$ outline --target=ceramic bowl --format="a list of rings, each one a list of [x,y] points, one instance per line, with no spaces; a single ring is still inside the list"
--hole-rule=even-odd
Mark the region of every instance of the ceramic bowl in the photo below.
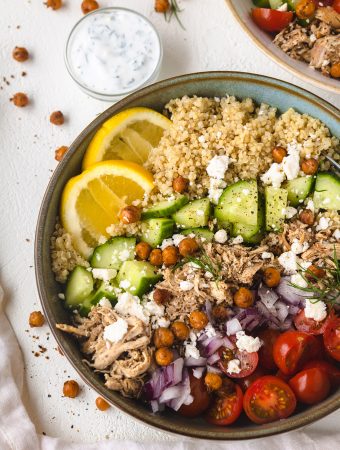
[[[88,125],[72,144],[69,150],[54,172],[43,199],[37,225],[35,247],[35,264],[37,285],[44,312],[53,333],[64,354],[85,382],[109,402],[124,412],[150,426],[178,434],[199,438],[221,440],[236,440],[262,437],[284,432],[303,426],[321,418],[340,407],[340,390],[318,405],[305,409],[298,409],[295,414],[287,419],[261,426],[252,424],[244,417],[234,425],[225,428],[211,426],[202,419],[188,419],[172,413],[152,414],[148,407],[137,401],[125,398],[120,395],[105,388],[101,378],[82,362],[82,356],[76,341],[69,335],[63,333],[55,328],[55,323],[67,323],[70,319],[69,314],[64,310],[62,302],[58,297],[61,288],[55,280],[51,269],[50,246],[50,238],[54,230],[62,190],[69,179],[80,172],[83,155],[92,137],[104,121],[121,110],[136,106],[144,106],[160,111],[170,99],[187,95],[221,97],[228,94],[241,98],[252,97],[257,103],[265,102],[277,107],[281,113],[291,107],[318,118],[326,124],[334,135],[339,135],[339,111],[328,103],[302,89],[284,82],[262,76],[235,72],[210,72],[180,76],[157,83],[132,94],[109,108]]]
[[[273,36],[259,28],[253,21],[250,14],[251,10],[254,6],[252,0],[226,0],[227,5],[240,25],[256,45],[271,59],[282,67],[301,79],[318,87],[335,93],[340,94],[340,82],[338,80],[324,76],[321,72],[313,69],[306,63],[295,60],[287,55],[273,43]]]

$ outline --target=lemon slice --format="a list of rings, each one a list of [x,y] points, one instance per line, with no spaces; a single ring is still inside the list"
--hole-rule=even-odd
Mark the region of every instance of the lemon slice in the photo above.
[[[147,159],[150,151],[153,147],[157,146],[165,130],[171,125],[171,121],[161,114],[151,109],[140,107],[136,107],[123,111],[112,117],[103,124],[90,143],[83,160],[83,169],[87,169],[96,162],[107,160],[126,160],[134,162],[138,164],[143,164]]]
[[[150,193],[154,186],[152,175],[140,165],[132,162],[121,161],[105,161],[97,163],[79,175],[70,179],[67,183],[62,194],[61,203],[61,219],[63,227],[71,234],[74,247],[87,259],[103,237],[108,238],[107,227],[119,221],[118,214],[121,209],[138,199],[143,199],[144,195]]]

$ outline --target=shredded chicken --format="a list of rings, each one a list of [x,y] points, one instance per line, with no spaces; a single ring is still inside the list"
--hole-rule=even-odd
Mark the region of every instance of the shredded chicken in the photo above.
[[[295,22],[294,22],[277,34],[273,42],[291,57],[298,60],[302,60],[309,63],[312,44],[311,40],[307,33],[305,28],[302,27]]]
[[[128,330],[121,340],[115,343],[111,343],[105,340],[103,336],[105,327],[116,322],[120,317],[112,308],[97,306],[91,310],[87,318],[76,317],[78,326],[62,324],[56,324],[57,328],[63,331],[71,333],[83,339],[82,346],[82,352],[91,356],[89,365],[99,372],[104,373],[107,387],[114,390],[118,390],[125,395],[137,397],[143,384],[143,376],[147,371],[151,363],[151,351],[149,347],[150,341],[150,331],[148,326],[139,319],[133,316],[123,318],[128,323]]]
[[[336,30],[340,30],[340,15],[334,8],[330,7],[321,7],[316,10],[316,12],[315,17],[321,21],[325,23]]]

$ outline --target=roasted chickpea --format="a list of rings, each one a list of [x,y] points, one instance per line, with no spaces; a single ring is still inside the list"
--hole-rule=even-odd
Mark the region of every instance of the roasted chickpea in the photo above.
[[[86,14],[99,8],[99,5],[97,1],[95,0],[83,0],[81,7],[83,13]]]
[[[157,266],[161,266],[163,263],[162,251],[159,249],[153,249],[150,254],[149,259],[150,263],[153,265]]]
[[[141,217],[141,209],[133,205],[129,205],[121,210],[119,217],[120,221],[125,224],[129,224],[134,223],[139,221]]]
[[[199,331],[205,328],[209,321],[207,315],[202,311],[197,310],[192,312],[191,313],[189,317],[189,322],[192,328]]]
[[[301,164],[301,168],[303,172],[307,175],[313,175],[317,172],[318,168],[318,161],[313,158],[308,158],[310,159],[304,159]]]
[[[213,373],[207,373],[205,377],[204,381],[209,391],[214,391],[220,389],[222,385],[222,378],[219,374]]]
[[[13,58],[17,61],[20,62],[24,62],[29,59],[29,54],[26,48],[22,47],[18,47],[16,46],[13,51],[12,54]]]
[[[78,396],[79,392],[79,387],[78,383],[74,380],[69,380],[65,382],[63,386],[63,394],[65,397],[74,398]]]
[[[317,281],[317,277],[319,279],[323,278],[326,274],[326,271],[323,269],[314,265],[310,265],[307,269],[306,273],[305,274],[307,279],[311,281]]]
[[[284,160],[282,159],[287,156],[287,152],[283,147],[277,146],[278,147],[274,147],[272,151],[272,156],[275,163],[280,163]]]
[[[29,325],[32,327],[42,327],[44,324],[45,320],[44,315],[40,312],[42,311],[35,311],[31,313],[30,312],[29,321]]]
[[[97,397],[95,402],[97,407],[100,411],[106,411],[110,406],[108,402],[107,402],[102,398],[101,397]]]
[[[304,210],[299,213],[299,218],[302,223],[309,225],[313,225],[314,221],[314,214],[311,210],[307,209]]]
[[[141,242],[136,245],[135,250],[136,254],[140,260],[147,260],[149,257],[152,250],[152,248],[148,243],[144,242]]]
[[[164,327],[159,327],[161,328],[156,329],[153,336],[153,341],[156,347],[157,348],[166,347],[170,347],[173,345],[174,341],[174,336],[173,332],[169,329]]]
[[[66,146],[62,146],[55,150],[55,160],[60,161],[61,161],[64,155],[68,150],[68,147]]]
[[[247,308],[252,306],[254,302],[254,297],[252,293],[249,289],[242,287],[241,286],[235,294],[233,299],[235,305],[240,308]]]
[[[159,13],[165,13],[169,8],[170,7],[169,0],[155,0],[155,11]]]
[[[189,181],[188,179],[181,176],[179,176],[173,180],[173,185],[172,185],[175,192],[182,193],[188,190],[189,185]]]
[[[177,263],[178,259],[178,251],[176,247],[174,246],[167,246],[162,252],[163,263],[167,266],[173,265]]]
[[[279,270],[273,267],[269,267],[265,269],[263,277],[264,283],[270,288],[278,286],[280,282],[281,278],[281,276]]]
[[[51,113],[50,118],[50,123],[54,124],[55,125],[59,126],[63,124],[64,124],[64,116],[62,112],[60,111],[55,111]]]
[[[172,350],[166,347],[162,347],[162,348],[157,349],[155,353],[155,359],[157,364],[161,366],[166,366],[172,363],[174,359],[174,355]]]
[[[297,4],[296,5],[296,14],[299,19],[301,19],[305,20],[310,18],[314,15],[316,8],[315,2],[312,0],[299,0]]]
[[[180,255],[184,257],[191,255],[196,252],[199,248],[199,246],[197,242],[194,238],[185,238],[180,242],[178,247]]]
[[[14,95],[10,100],[11,101],[12,101],[15,106],[20,107],[26,107],[29,102],[28,96],[24,93],[19,92],[15,94]]]
[[[229,316],[228,310],[225,306],[219,305],[217,305],[212,308],[212,314],[215,319],[220,320],[227,320]]]
[[[156,288],[153,293],[153,299],[158,305],[162,305],[166,303],[170,300],[172,296],[171,292],[166,289],[164,289]]]
[[[331,65],[330,73],[331,77],[336,78],[340,78],[340,62],[338,62]]]
[[[176,339],[181,340],[179,341],[184,341],[189,337],[189,333],[190,331],[188,327],[185,323],[180,321],[176,321],[171,325],[171,329]]]
[[[62,0],[47,0],[45,3],[45,4],[47,7],[51,7],[53,10],[57,10],[61,8],[63,3]]]

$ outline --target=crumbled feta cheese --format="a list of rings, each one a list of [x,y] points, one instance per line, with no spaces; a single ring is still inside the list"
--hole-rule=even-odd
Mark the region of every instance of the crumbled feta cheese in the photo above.
[[[215,178],[219,179],[223,179],[226,171],[227,171],[229,164],[230,161],[229,156],[225,155],[218,156],[216,155],[210,160],[206,170],[209,176]]]
[[[228,238],[228,236],[226,230],[222,229],[219,229],[214,235],[214,237],[215,241],[222,244],[226,242]]]
[[[291,246],[291,251],[297,255],[302,253],[306,251],[309,247],[309,244],[306,242],[302,243],[301,244],[299,240],[295,238]]]
[[[168,328],[170,325],[170,321],[165,318],[166,317],[163,317],[159,318],[157,322],[160,328],[161,327]]]
[[[246,335],[244,331],[240,331],[236,333],[236,344],[237,348],[241,351],[245,351],[250,353],[255,352],[257,352],[260,348],[262,344],[261,340],[258,337],[254,338],[251,336]]]
[[[196,213],[198,216],[203,216],[204,215],[204,211],[202,210],[197,210]]]
[[[290,219],[296,215],[298,211],[297,210],[296,208],[289,206],[285,208],[285,218]]]
[[[127,289],[131,286],[131,284],[129,280],[122,280],[119,285],[119,287],[126,290]]]
[[[269,252],[264,252],[261,254],[261,258],[264,259],[270,259],[274,256],[273,253]]]
[[[189,281],[184,280],[180,282],[180,289],[183,291],[188,291],[193,289],[194,285],[193,283]]]
[[[285,178],[285,175],[282,169],[280,164],[276,163],[272,163],[269,169],[261,176],[261,180],[264,184],[269,185],[271,185],[275,187],[280,187]]]
[[[204,331],[208,338],[212,337],[216,335],[216,332],[214,328],[210,322],[209,322],[205,328]]]
[[[144,312],[147,312],[150,316],[163,317],[164,315],[164,306],[162,305],[158,305],[153,299],[143,304],[144,310]]]
[[[297,286],[304,288],[308,285],[306,281],[302,276],[302,275],[298,273],[296,274],[291,275],[291,280],[290,278],[291,283]]]
[[[312,265],[312,262],[308,261],[300,261],[300,264],[301,268],[305,270]]]
[[[306,208],[308,209],[314,213],[315,212],[315,208],[314,203],[312,199],[310,199],[307,201]]]
[[[209,198],[214,204],[218,204],[219,199],[223,192],[223,190],[226,186],[226,182],[222,180],[215,178],[210,177],[210,181],[209,192],[208,194]]]
[[[139,297],[138,297],[126,292],[118,295],[118,300],[114,308],[118,313],[124,316],[135,316],[141,320],[145,323],[149,323],[149,318],[143,309],[142,305],[141,305]]]
[[[296,178],[297,178],[298,175],[300,170],[300,152],[296,144],[288,144],[287,148],[288,154],[287,156],[283,158],[283,160],[281,164],[282,165],[282,169],[284,172],[288,180],[292,180]]]
[[[317,40],[317,36],[316,38],[315,34],[312,33],[309,38],[311,43],[313,43]]]
[[[284,269],[285,273],[289,275],[296,273],[297,269],[297,259],[296,254],[292,251],[282,253],[279,257],[278,260],[280,264]]]
[[[240,235],[237,236],[233,239],[232,239],[230,243],[233,245],[235,245],[243,243],[243,237]]]
[[[314,302],[314,303],[307,298],[304,311],[306,318],[310,318],[313,319],[318,322],[323,321],[327,316],[327,308],[326,304],[322,301],[321,300]]]
[[[178,247],[181,241],[187,237],[181,234],[175,234],[172,236],[173,244],[177,247]]]
[[[59,299],[64,300],[65,299],[65,295],[63,293],[59,293],[58,296]]]
[[[186,344],[185,347],[185,357],[187,358],[191,357],[195,359],[196,359],[200,358],[200,354],[198,349],[197,348],[195,344]]]
[[[172,238],[168,238],[163,240],[161,245],[161,249],[164,250],[166,247],[173,246],[174,242],[173,244],[173,240]]]
[[[317,226],[316,227],[316,231],[326,230],[329,227],[330,219],[331,218],[321,217]]]
[[[105,327],[103,335],[103,337],[106,341],[110,341],[111,343],[115,343],[119,341],[124,337],[127,332],[128,328],[128,324],[124,319],[120,318],[117,318],[119,319],[115,322]]]
[[[127,261],[130,257],[130,251],[127,249],[122,250],[119,254],[119,260],[122,261]]]
[[[98,240],[99,245],[100,244],[102,244],[106,243],[107,239],[105,236],[101,235]]]
[[[101,298],[99,302],[99,306],[108,308],[112,309],[112,305],[110,301],[105,297],[104,297],[102,298]]]
[[[228,373],[233,374],[237,374],[241,372],[240,364],[240,360],[236,359],[235,359],[228,361],[227,371]]]
[[[194,368],[192,372],[194,377],[198,379],[200,379],[202,377],[204,369],[203,367],[197,367],[199,368]]]
[[[340,238],[340,229],[336,229],[333,234],[333,237],[337,240],[339,240]]]
[[[99,279],[105,281],[109,281],[114,278],[115,278],[117,274],[117,270],[113,269],[105,269],[95,268],[92,270],[92,274],[94,278]]]

